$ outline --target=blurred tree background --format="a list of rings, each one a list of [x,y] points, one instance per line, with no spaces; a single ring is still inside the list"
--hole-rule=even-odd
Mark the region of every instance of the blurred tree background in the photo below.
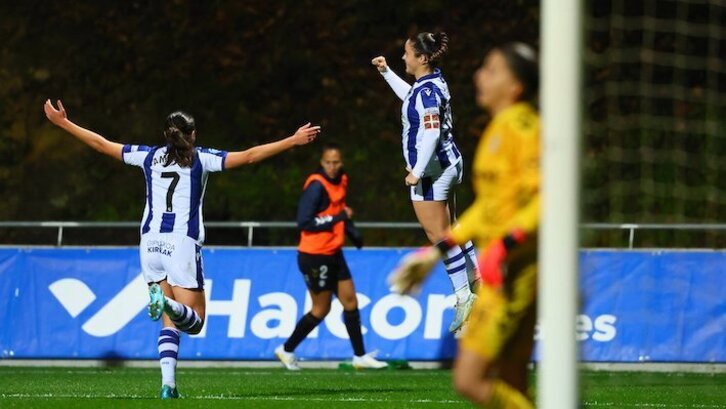
[[[144,182],[140,171],[103,157],[51,125],[45,118],[41,106],[47,98],[63,100],[72,120],[121,143],[162,144],[161,129],[166,114],[179,108],[196,116],[199,145],[237,151],[286,136],[308,120],[324,127],[317,144],[298,148],[265,162],[210,177],[205,204],[205,220],[294,220],[299,191],[307,174],[317,168],[320,144],[335,140],[345,148],[346,167],[351,178],[349,201],[360,221],[415,221],[403,179],[405,174],[400,144],[400,102],[370,63],[371,58],[382,53],[394,70],[403,76],[402,49],[406,37],[421,31],[447,31],[452,42],[441,66],[452,91],[456,141],[465,157],[465,182],[458,190],[459,211],[473,199],[468,174],[477,141],[489,118],[474,104],[472,75],[492,45],[517,40],[539,46],[539,2],[534,0],[488,0],[484,2],[450,2],[439,0],[398,2],[344,1],[161,1],[49,2],[1,2],[0,8],[0,220],[139,221],[144,202]],[[726,206],[725,78],[718,63],[726,57],[725,8],[692,1],[654,0],[649,7],[625,0],[598,0],[590,3],[585,21],[585,121],[583,151],[583,220],[591,222],[722,222]],[[85,230],[74,234],[84,243],[135,242],[138,232]],[[424,244],[423,233],[372,231],[373,242],[383,244]],[[623,245],[624,234],[619,232],[584,236],[587,245]],[[691,244],[691,237],[659,232],[644,245]],[[295,236],[287,230],[256,235],[256,243],[293,243]],[[241,231],[219,231],[207,235],[210,243],[243,243]],[[19,230],[0,230],[0,243],[22,242]],[[723,246],[722,236],[697,239],[696,245]],[[37,242],[51,243],[54,232],[48,230]],[[694,63],[683,64],[683,55],[697,58]]]
[[[441,67],[452,91],[456,139],[467,160],[467,170],[486,117],[474,104],[471,76],[494,41],[520,40],[537,43],[539,11],[535,1],[493,1],[486,8],[475,2],[418,1],[410,3],[357,1],[189,1],[46,2],[30,1],[0,4],[0,191],[0,220],[84,220],[107,221],[140,219],[144,198],[144,181],[139,171],[98,154],[47,122],[41,107],[46,98],[63,100],[70,119],[120,143],[161,144],[163,120],[170,111],[181,109],[193,114],[198,124],[198,145],[236,151],[287,136],[308,120],[324,127],[317,145],[301,147],[260,164],[210,177],[204,209],[206,220],[294,220],[298,196],[306,175],[317,167],[320,144],[334,140],[344,146],[346,167],[351,179],[349,201],[359,220],[415,221],[403,179],[405,175],[400,145],[400,102],[370,63],[371,58],[382,53],[395,71],[403,76],[402,49],[405,38],[420,31],[447,31],[452,42]],[[468,180],[459,190],[459,203],[470,203],[471,192]]]

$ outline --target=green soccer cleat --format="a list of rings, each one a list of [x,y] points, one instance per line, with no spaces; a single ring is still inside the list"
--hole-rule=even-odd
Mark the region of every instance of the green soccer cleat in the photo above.
[[[466,299],[462,302],[457,301],[455,308],[455,316],[449,328],[449,332],[455,333],[464,325],[467,320],[469,316],[474,303],[477,298],[476,294],[470,293]]]
[[[161,287],[155,283],[149,286],[149,294],[150,300],[148,306],[148,313],[151,320],[156,321],[160,319],[164,310],[165,299]]]
[[[173,387],[167,385],[163,385],[160,392],[160,398],[163,399],[176,399],[181,398],[181,396],[178,391],[176,387],[171,388]]]

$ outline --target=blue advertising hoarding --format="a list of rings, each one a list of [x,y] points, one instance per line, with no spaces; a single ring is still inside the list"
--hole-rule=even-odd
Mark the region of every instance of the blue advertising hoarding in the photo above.
[[[136,248],[4,248],[0,250],[0,295],[4,301],[0,314],[0,352],[3,358],[153,359],[157,357],[156,343],[159,325],[146,317],[147,295]],[[622,362],[662,361],[669,362],[726,362],[726,251],[640,251],[586,250],[581,253],[581,286],[582,306],[575,335],[581,343],[583,361]],[[274,357],[273,351],[292,331],[296,322],[311,306],[297,265],[295,249],[204,248],[208,322],[200,335],[182,337],[180,359],[266,360]],[[358,294],[367,350],[378,350],[381,359],[440,360],[453,358],[457,343],[446,330],[453,316],[454,297],[443,266],[437,267],[419,295],[412,297],[391,294],[386,283],[387,275],[409,249],[345,250]],[[342,320],[340,303],[335,302],[330,315],[295,352],[307,359],[345,359],[353,355]],[[537,340],[547,334],[536,333]]]

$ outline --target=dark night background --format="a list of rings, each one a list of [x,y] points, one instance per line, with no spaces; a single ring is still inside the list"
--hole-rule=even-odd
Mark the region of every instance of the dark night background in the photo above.
[[[307,120],[324,126],[317,144],[294,149],[262,163],[210,176],[205,203],[205,220],[293,220],[304,176],[317,167],[320,145],[333,140],[344,146],[346,167],[351,179],[349,201],[360,221],[415,221],[403,180],[405,174],[400,149],[400,102],[370,63],[371,58],[382,53],[394,70],[403,76],[402,48],[405,37],[420,31],[446,31],[450,38],[450,49],[441,66],[452,92],[456,139],[469,169],[477,140],[489,118],[474,105],[472,75],[488,49],[496,43],[517,40],[539,46],[539,4],[533,0],[472,2],[420,1],[411,2],[331,1],[205,1],[43,2],[33,0],[0,4],[0,153],[0,220],[73,220],[96,221],[139,220],[143,209],[144,182],[139,169],[125,166],[93,151],[47,122],[41,108],[46,98],[62,99],[71,120],[120,143],[161,144],[161,126],[167,113],[181,108],[197,118],[198,145],[228,150],[241,150],[289,135]],[[611,46],[628,46],[627,39],[609,26],[610,1],[597,1],[588,11],[588,18],[601,23],[597,31],[586,29],[585,117],[597,126],[585,126],[583,220],[603,222],[723,221],[724,205],[724,138],[693,142],[693,134],[663,142],[630,128],[615,135],[608,125],[617,116],[640,113],[620,95],[597,94],[599,84],[626,77],[628,72],[607,57]],[[666,152],[685,152],[689,159],[706,163],[711,167],[698,172],[679,161],[643,172],[644,167],[611,155],[611,140],[617,149],[661,148]],[[694,122],[723,109],[723,98],[719,99],[716,111],[679,110],[674,101],[661,102],[668,114]],[[666,189],[641,202],[643,178],[666,184]],[[473,199],[467,176],[457,195],[461,209]],[[3,230],[4,242],[19,240],[19,231]],[[379,232],[375,240],[384,244],[402,243]],[[726,78],[717,77],[715,93],[724,93]],[[241,236],[240,232],[207,234],[211,242],[229,234]],[[658,197],[671,192],[675,198],[663,205]],[[116,232],[92,232],[99,241]],[[615,113],[610,99],[617,97],[621,105]],[[684,192],[677,190],[696,185],[705,187]],[[625,184],[624,191],[604,187]],[[423,234],[411,240],[422,244]],[[227,237],[232,244],[242,238]]]

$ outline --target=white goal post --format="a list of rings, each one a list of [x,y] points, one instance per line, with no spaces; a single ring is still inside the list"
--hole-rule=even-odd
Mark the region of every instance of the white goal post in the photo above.
[[[539,248],[539,293],[538,304],[541,335],[541,359],[537,379],[537,407],[541,409],[573,409],[579,406],[578,399],[577,348],[575,337],[575,318],[577,313],[578,275],[577,251],[579,246],[578,232],[579,212],[579,162],[581,131],[582,1],[578,0],[546,0],[542,2],[541,21],[541,86],[542,142],[543,198]]]

